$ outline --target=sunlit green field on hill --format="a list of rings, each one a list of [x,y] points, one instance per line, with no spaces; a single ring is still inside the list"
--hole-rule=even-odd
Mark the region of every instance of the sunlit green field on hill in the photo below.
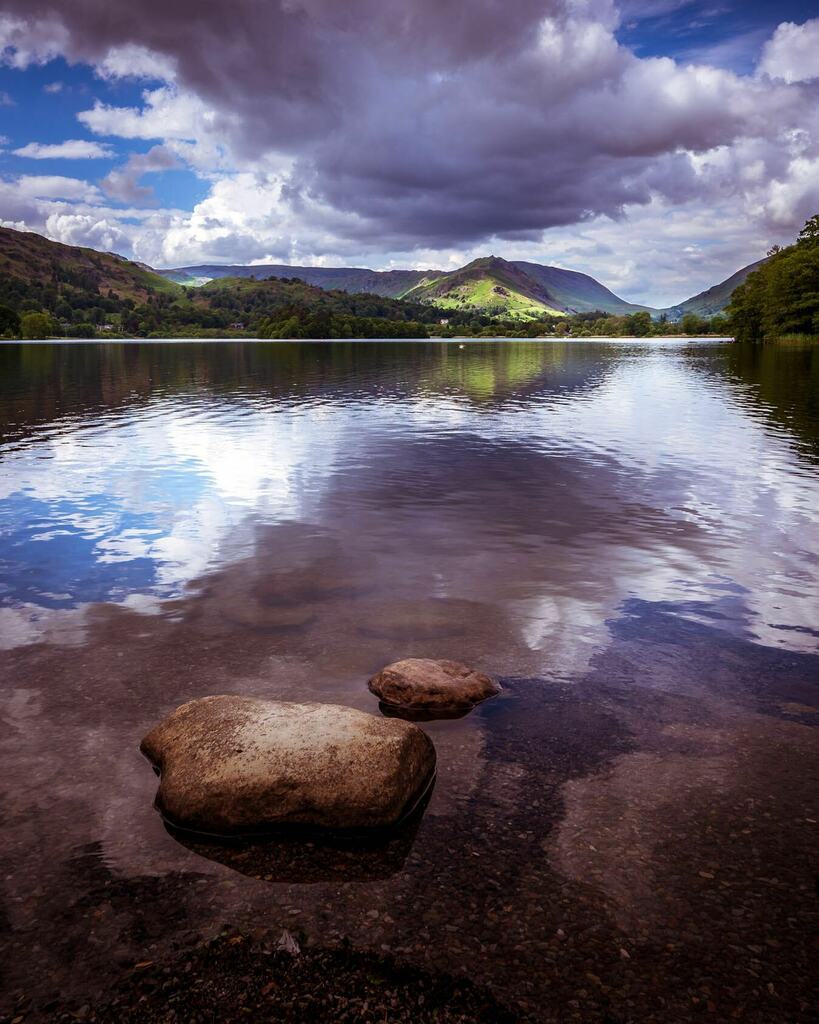
[[[565,316],[565,313],[524,295],[508,287],[501,285],[491,278],[484,278],[465,282],[452,288],[445,295],[436,295],[434,301],[436,306],[447,309],[474,309],[482,312],[502,315],[506,318],[529,321],[540,319],[546,314],[550,316]],[[406,297],[413,298],[412,290]]]

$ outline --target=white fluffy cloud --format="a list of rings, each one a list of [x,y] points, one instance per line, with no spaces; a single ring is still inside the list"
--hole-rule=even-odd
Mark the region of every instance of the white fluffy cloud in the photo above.
[[[91,109],[80,114],[79,119],[88,129],[98,135],[145,140],[169,139],[191,141],[211,130],[214,114],[193,95],[180,93],[169,85],[143,92],[143,107],[116,107],[97,101]]]
[[[69,31],[58,19],[47,17],[35,17],[15,16],[10,13],[0,13],[0,63],[22,70],[32,64],[42,65],[67,52],[71,44]]]
[[[110,158],[115,154],[110,146],[93,141],[72,139],[55,144],[47,144],[32,142],[13,151],[14,155],[32,159],[93,159]]]
[[[773,36],[765,46],[759,66],[762,73],[789,83],[804,82],[819,78],[819,17],[800,25],[788,22],[780,25]]]
[[[131,78],[172,81],[175,71],[174,61],[168,57],[139,45],[125,44],[126,45],[112,47],[96,65],[96,70],[100,77],[113,80]]]
[[[16,180],[14,186],[21,197],[35,199],[73,200],[85,203],[94,203],[102,200],[101,192],[94,185],[79,179],[54,175],[23,175]]]
[[[781,25],[766,45],[757,75],[741,75],[696,63],[684,65],[667,58],[639,58],[614,38],[619,15],[610,0],[522,0],[510,10],[486,0],[463,7],[422,0],[408,7],[370,0],[291,0],[259,6],[252,0],[236,0],[229,10],[145,0],[139,13],[118,3],[119,18],[101,18],[98,0],[75,5],[43,0],[7,0],[5,60],[19,67],[57,52],[93,64],[101,78],[138,77],[151,82],[136,107],[96,101],[79,119],[97,137],[153,141],[151,153],[134,155],[99,184],[110,197],[133,206],[152,201],[142,175],[183,162],[211,184],[208,196],[188,212],[157,210],[134,219],[118,211],[75,210],[76,222],[60,209],[59,231],[123,234],[125,251],[155,265],[252,261],[450,265],[491,249],[511,258],[528,258],[586,269],[637,301],[673,302],[762,255],[772,241],[788,241],[818,203],[819,120],[811,78],[816,76],[817,22]],[[92,185],[77,182],[76,204],[101,205]],[[50,214],[40,204],[33,227],[42,229]]]

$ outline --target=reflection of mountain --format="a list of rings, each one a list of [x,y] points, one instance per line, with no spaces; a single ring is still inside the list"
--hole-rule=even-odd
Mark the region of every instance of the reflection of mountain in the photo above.
[[[450,392],[461,392],[477,403],[489,405],[551,393],[568,393],[600,384],[606,373],[605,366],[609,361],[604,346],[589,344],[521,342],[512,343],[506,342],[495,345],[468,344],[462,350],[453,345],[443,347],[437,370],[437,383]]]
[[[238,343],[230,344],[187,343],[183,344],[36,345],[0,346],[0,441],[7,442],[58,426],[67,426],[76,416],[113,415],[130,406],[191,391],[232,396],[233,401],[262,399],[268,402],[365,400],[402,401],[420,393],[461,393],[482,404],[518,395],[572,389],[596,382],[609,353],[598,346],[530,342],[466,345],[430,343]]]

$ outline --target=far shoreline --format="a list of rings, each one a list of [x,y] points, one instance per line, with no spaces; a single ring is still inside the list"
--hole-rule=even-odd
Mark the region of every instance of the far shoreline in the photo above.
[[[646,343],[672,341],[687,341],[725,343],[735,343],[735,338],[730,336],[684,335],[644,336],[547,336],[535,337],[517,336],[513,337],[505,336],[479,337],[465,336],[414,338],[262,338],[247,336],[138,338],[128,337],[17,339],[12,338],[0,339],[0,344],[9,345],[34,344],[86,345],[91,344],[131,344],[198,343],[321,344],[350,343],[445,343],[550,342],[635,342]]]

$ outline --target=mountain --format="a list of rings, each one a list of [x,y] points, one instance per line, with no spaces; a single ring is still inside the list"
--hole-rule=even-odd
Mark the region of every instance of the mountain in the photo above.
[[[287,265],[239,266],[202,265],[159,271],[116,255],[54,242],[34,233],[0,227],[0,303],[19,311],[42,308],[67,327],[87,322],[151,334],[161,330],[224,329],[234,322],[251,324],[287,303],[310,309],[327,308],[323,296],[332,296],[333,315],[432,324],[445,313],[453,324],[466,325],[478,314],[526,323],[553,316],[600,311],[618,316],[646,309],[656,318],[663,313],[673,322],[689,312],[708,317],[724,310],[735,288],[767,261],[750,264],[716,286],[662,311],[624,301],[589,275],[526,261],[507,261],[496,256],[482,257],[454,271],[426,270],[375,271],[367,268],[292,267]],[[273,288],[270,277],[290,288]],[[204,285],[196,288],[181,287],[180,282]]]
[[[566,309],[554,300],[538,282],[515,265],[495,256],[477,259],[455,271],[425,277],[404,294],[405,298],[433,304],[444,309],[472,310],[508,319],[535,320],[547,315],[565,315]]]
[[[167,278],[181,285],[200,286],[210,281],[225,278],[252,278],[263,280],[270,277],[285,278],[296,277],[310,285],[328,290],[336,289],[356,293],[365,293],[394,298],[398,298],[426,276],[438,272],[409,270],[375,271],[364,268],[335,268],[311,267],[271,264],[245,266],[202,264],[194,266],[156,271]]]
[[[172,281],[186,285],[202,285],[208,281],[227,277],[266,278],[271,276],[284,278],[297,277],[307,283],[326,290],[334,289],[397,298],[406,297],[460,311],[494,309],[505,316],[520,319],[533,319],[538,316],[600,311],[613,315],[626,315],[647,309],[655,318],[663,314],[674,322],[690,311],[707,318],[725,310],[734,289],[766,261],[760,261],[743,268],[723,282],[676,305],[661,309],[625,301],[588,274],[525,261],[506,261],[496,257],[485,257],[455,271],[427,270],[404,270],[376,271],[365,268],[306,267],[275,264],[248,266],[206,264],[156,271]]]
[[[205,264],[157,271],[180,285],[201,285],[211,280],[229,277],[266,278],[271,276],[287,278],[296,277],[319,288],[363,292],[388,297],[416,299],[454,309],[495,309],[504,315],[519,319],[533,319],[538,316],[599,310],[613,314],[624,314],[650,308],[626,302],[590,276],[581,273],[523,261],[506,261],[496,257],[485,257],[455,271],[427,270],[405,270],[375,271],[364,268],[305,267],[273,264],[246,266]]]
[[[731,295],[736,288],[745,281],[749,274],[757,270],[767,262],[767,258],[751,264],[741,269],[722,282],[676,305],[659,311],[666,314],[670,320],[677,320],[687,313],[693,313],[703,317],[709,318],[724,311],[730,301]]]
[[[145,266],[113,254],[56,243],[34,233],[0,228],[0,306],[7,307],[4,325],[14,323],[14,316],[34,312],[46,314],[30,327],[42,336],[92,337],[100,330],[113,337],[123,334],[134,337],[214,337],[252,334],[263,337],[279,337],[284,329],[287,337],[427,337],[426,324],[436,323],[442,313],[433,306],[376,295],[318,288],[289,276],[285,279],[220,278],[198,288],[185,288]],[[20,321],[15,332],[25,330]]]
[[[8,228],[0,228],[0,302],[16,305],[15,298],[28,298],[43,302],[41,294],[46,296],[58,294],[69,299],[81,297],[87,299],[97,297],[141,303],[156,294],[172,296],[182,292],[177,285],[143,265],[135,263],[115,254],[101,252],[88,248],[74,247],[51,241],[34,232],[23,232]]]
[[[560,307],[576,312],[591,312],[599,310],[616,315],[624,315],[645,310],[653,311],[651,307],[628,302],[619,297],[591,276],[582,273],[524,261],[513,261],[513,265],[536,281]]]

